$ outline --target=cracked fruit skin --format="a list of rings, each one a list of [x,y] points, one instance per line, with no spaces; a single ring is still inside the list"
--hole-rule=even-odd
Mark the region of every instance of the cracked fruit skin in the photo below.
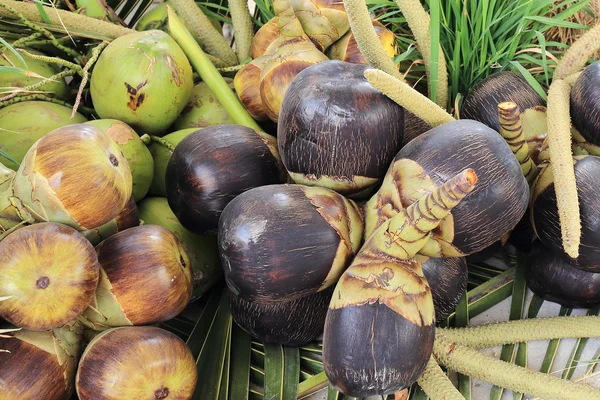
[[[100,129],[115,141],[123,153],[129,165],[132,176],[132,186],[133,196],[136,202],[144,198],[148,191],[152,182],[154,169],[154,164],[152,156],[148,148],[133,129],[125,123],[114,119],[101,119],[87,122],[86,124],[94,126]]]
[[[197,367],[191,351],[181,339],[168,331],[155,327],[125,327],[110,329],[96,336],[88,345],[81,358],[76,377],[76,390],[80,400],[116,400],[129,399],[176,400],[191,399],[197,382]]]
[[[23,160],[24,156],[34,143],[42,137],[53,130],[67,125],[86,122],[88,120],[82,115],[78,113],[70,120],[71,108],[49,102],[39,101],[28,101],[10,105],[0,109],[0,149],[8,154],[19,163]],[[19,166],[3,157],[0,161],[10,169],[17,170]]]
[[[127,123],[140,134],[148,133],[154,135],[163,134],[175,120],[189,100],[193,86],[192,69],[186,56],[174,40],[164,32],[155,30],[127,34],[112,41],[102,53],[94,68],[91,79],[91,94],[94,107],[100,117],[106,119],[116,119]]]
[[[97,256],[93,246],[85,237],[71,227],[54,223],[39,223],[16,230],[0,242],[0,297],[11,297],[0,302],[0,316],[15,325],[30,330],[46,330],[61,327],[81,314],[90,303],[99,280],[99,265]]]

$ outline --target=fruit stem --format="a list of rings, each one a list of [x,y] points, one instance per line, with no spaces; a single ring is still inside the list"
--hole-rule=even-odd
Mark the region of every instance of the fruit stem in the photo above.
[[[435,337],[433,353],[438,362],[449,369],[519,393],[523,393],[550,400],[554,399],[559,400],[581,399],[592,400],[600,400],[600,391],[592,387],[528,369],[484,355],[476,350],[453,342],[442,335]]]
[[[431,400],[463,400],[465,399],[448,378],[446,374],[442,370],[433,356],[432,356],[427,365],[425,370],[417,382],[420,387],[421,387]]]
[[[175,147],[175,146],[166,140],[160,137],[156,136],[151,136],[147,134],[143,134],[140,138],[142,141],[146,146],[150,146],[152,143],[156,143],[166,148],[172,152],[174,151]]]
[[[230,88],[227,83],[186,28],[170,6],[167,6],[168,12],[168,25],[169,33],[182,49],[201,78],[212,91],[217,99],[232,118],[236,124],[246,126],[257,131],[263,131],[250,115]]]
[[[600,48],[600,23],[595,26],[574,42],[564,54],[557,66],[554,73],[554,79],[565,79],[570,75],[579,72],[584,67],[587,62]]]
[[[581,232],[580,213],[577,190],[572,157],[570,123],[570,85],[562,79],[554,79],[548,91],[547,112],[548,144],[550,156],[550,164],[554,177],[554,183],[557,200],[557,204],[562,236],[563,248],[572,259],[578,258]]]
[[[49,7],[41,6],[49,17],[51,24],[44,23],[36,4],[12,0],[0,0],[0,17],[15,19],[15,14],[7,9],[10,8],[14,9],[24,18],[30,22],[52,31],[64,33],[68,33],[74,36],[79,36],[88,37],[94,39],[101,39],[110,40],[134,32],[133,30],[107,22],[68,11]]]
[[[431,68],[432,64],[431,51],[430,26],[430,17],[423,7],[420,0],[396,0],[396,2],[406,20],[413,34],[418,45],[424,61],[426,73],[428,80],[428,91],[431,99],[434,84],[436,88],[436,94],[435,101],[440,107],[445,108],[448,100],[448,80],[446,64],[443,49],[439,46],[437,65],[437,80],[435,83],[431,81]]]
[[[513,102],[504,102],[497,105],[498,109],[500,128],[500,133],[506,141],[519,163],[527,182],[531,185],[538,173],[538,169],[534,161],[530,158],[529,149],[523,130],[521,115],[517,104]]]
[[[238,64],[238,59],[235,53],[222,35],[216,29],[196,4],[193,0],[170,0],[169,4],[178,15],[182,18],[184,23],[191,30],[191,35],[203,45],[208,53],[223,60],[230,66]],[[169,22],[169,29],[172,26],[171,22]]]
[[[600,317],[594,316],[566,316],[562,317],[540,318],[510,321],[474,327],[449,329],[450,328],[438,328],[436,332],[438,336],[442,336],[448,340],[476,349],[489,348],[512,343],[579,337],[600,337]]]
[[[252,59],[251,52],[252,41],[254,34],[254,25],[248,7],[248,1],[244,0],[229,0],[229,8],[231,16],[234,33],[235,42],[237,57],[240,62],[243,62],[248,59]]]
[[[361,53],[372,67],[382,70],[399,80],[404,81],[403,77],[394,63],[387,54],[381,42],[374,29],[366,4],[364,0],[344,0],[344,7],[348,16],[352,32]]]
[[[406,83],[394,77],[383,71],[372,69],[368,69],[363,73],[368,82],[388,97],[415,115],[429,125],[433,127],[456,120],[450,114],[426,97],[411,87]]]

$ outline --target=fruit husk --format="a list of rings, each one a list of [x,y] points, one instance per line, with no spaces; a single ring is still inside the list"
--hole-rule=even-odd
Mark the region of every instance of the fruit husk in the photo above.
[[[214,125],[223,124],[231,124],[235,123],[207,85],[207,83],[201,82],[193,88],[191,96],[187,104],[170,129],[173,131],[191,128],[201,128]],[[229,88],[234,89],[233,79],[225,78],[228,83]]]
[[[253,60],[266,54],[268,55],[273,53],[277,43],[276,43],[279,38],[279,29],[277,25],[277,17],[275,16],[262,26],[256,33],[253,39],[251,53]]]
[[[289,302],[284,301],[275,303],[264,304],[246,301],[229,290],[229,301],[231,313],[234,321],[252,337],[264,343],[272,343],[287,346],[301,346],[313,340],[322,334],[329,302],[333,292],[333,286],[320,292],[308,295]]]
[[[7,298],[0,302],[0,315],[12,324],[25,329],[39,331],[61,327],[80,315],[90,303],[98,282],[99,274],[99,266],[97,257],[93,247],[79,232],[67,226],[54,223],[39,223],[19,229],[6,237],[0,244],[0,298]]]
[[[282,301],[294,301],[313,293],[324,290],[334,284],[353,259],[361,244],[363,223],[360,211],[355,203],[328,189],[295,185],[270,185],[252,189],[241,194],[225,207],[219,222],[219,250],[227,284],[232,292],[243,299],[261,303],[274,303]]]
[[[180,313],[190,301],[192,293],[192,274],[190,260],[178,238],[165,228],[155,225],[142,225],[118,233],[108,238],[96,247],[99,262],[101,266],[99,284],[91,304],[84,312],[80,321],[93,330],[103,330],[110,327],[151,324],[171,319]]]
[[[82,115],[77,112],[74,118],[70,119],[72,110],[62,105],[40,101],[28,101],[10,105],[0,109],[0,150],[6,152],[20,164],[27,152],[36,141],[48,133],[60,127],[77,123],[83,123],[88,120]],[[7,167],[16,170],[20,166],[9,160],[2,159],[2,163]]]
[[[140,217],[146,224],[159,225],[171,231],[181,242],[185,251],[188,255],[191,262],[194,290],[193,289],[192,301],[196,300],[209,289],[215,285],[223,276],[223,271],[220,262],[217,244],[217,238],[214,236],[203,236],[192,233],[183,227],[170,209],[166,198],[154,197],[150,197],[141,201],[138,206],[139,208]]]
[[[163,144],[153,140],[149,146],[149,150],[152,156],[153,160],[154,169],[152,181],[148,194],[151,196],[167,197],[166,187],[165,176],[168,163],[173,151]],[[189,134],[198,130],[198,128],[189,128],[170,133],[161,138],[172,145],[174,149],[179,142]]]
[[[0,381],[4,384],[0,386],[0,399],[25,399],[38,398],[46,400],[62,400],[70,398],[74,391],[74,380],[82,343],[82,335],[81,328],[74,323],[64,327],[48,331],[35,332],[31,331],[19,331],[11,333],[9,338],[0,337],[0,348],[10,351],[5,353],[0,353]]]
[[[115,39],[104,49],[95,66],[91,76],[90,91],[95,110],[101,118],[108,119],[113,118],[125,122],[141,134],[147,133],[154,135],[163,134],[175,120],[188,102],[193,86],[192,70],[187,57],[175,41],[167,33],[157,30],[132,33]]]
[[[350,25],[344,7],[343,3],[335,0],[315,0],[311,1],[301,0],[289,0],[296,17],[299,21],[304,31],[314,44],[317,49],[324,52],[330,45],[344,35],[350,29]]]
[[[129,167],[117,144],[99,129],[90,125],[74,124],[55,129],[36,142],[27,153],[17,173],[12,185],[12,201],[19,203],[20,210],[26,210],[38,221],[48,221],[62,223],[81,231],[98,227],[108,222],[117,216],[131,196],[132,185]]]
[[[234,83],[235,91],[246,109],[255,120],[260,121],[269,120],[264,106],[262,100],[260,92],[260,79],[262,70],[269,59],[269,56],[261,56],[253,60],[249,63],[245,65],[239,70],[234,78]]]
[[[154,165],[152,156],[146,145],[143,143],[137,133],[129,126],[125,123],[117,120],[109,119],[99,119],[85,123],[97,127],[105,133],[118,144],[129,165],[132,176],[132,190],[133,196],[136,202],[144,198],[148,191],[153,179]]]
[[[83,231],[82,233],[94,246],[116,233],[135,226],[139,226],[140,222],[138,208],[134,199],[132,196],[125,206],[117,216],[117,217],[106,224],[94,229]]]
[[[443,322],[449,315],[455,311],[457,306],[461,299],[467,291],[467,272],[468,274],[467,262],[464,257],[458,257],[454,258],[431,258],[422,264],[423,273],[425,276],[430,287],[433,299],[435,311],[435,318],[437,322]]]
[[[352,63],[369,65],[369,63],[361,53],[352,31],[348,31],[338,40],[328,48],[326,54],[329,58]],[[396,40],[394,33],[383,26],[380,22],[373,20],[373,28],[378,36],[386,54],[391,58],[395,56],[397,51]]]
[[[80,400],[139,399],[192,399],[197,380],[197,370],[194,358],[190,350],[182,340],[168,331],[155,327],[122,327],[108,330],[96,336],[87,346],[81,358],[76,377],[76,389]],[[108,386],[106,382],[114,383]]]
[[[30,58],[23,54],[22,56],[26,63],[26,68],[17,58],[13,52],[0,50],[0,66],[11,66],[22,69],[22,71],[2,71],[0,78],[0,88],[23,88],[37,83],[45,78],[49,78],[61,71],[55,65]],[[50,81],[39,88],[35,91],[43,91],[45,95],[59,99],[68,100],[69,90],[64,79],[61,79]],[[24,48],[29,53],[36,55],[45,55],[35,49]]]

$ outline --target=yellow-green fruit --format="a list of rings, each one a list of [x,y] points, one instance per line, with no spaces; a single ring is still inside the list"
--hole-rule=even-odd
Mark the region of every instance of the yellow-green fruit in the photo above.
[[[15,325],[30,330],[45,330],[61,327],[81,314],[91,301],[99,280],[99,266],[97,256],[93,246],[85,237],[71,227],[54,223],[39,223],[19,229],[7,236],[0,244],[0,298],[7,298],[0,302],[0,316]]]
[[[179,130],[189,128],[199,128],[213,125],[224,124],[234,124],[235,122],[229,115],[215,96],[211,89],[203,82],[201,82],[193,88],[192,95],[188,103],[171,128],[171,130]],[[233,79],[225,78],[230,88],[234,89]]]
[[[74,0],[80,13],[89,17],[100,19],[107,19],[107,9],[103,6],[101,1],[95,0]]]
[[[158,30],[158,29],[162,30],[162,28],[166,26],[167,22],[167,2],[163,2],[145,13],[139,20],[134,28],[138,31]]]
[[[96,336],[87,346],[81,358],[76,377],[76,390],[80,400],[123,400],[127,399],[152,400],[182,400],[191,399],[197,382],[197,366],[190,350],[182,340],[168,331],[155,327],[125,327],[110,329]]]
[[[37,140],[57,128],[72,124],[87,122],[85,117],[78,113],[70,120],[72,110],[67,107],[49,102],[37,101],[28,101],[10,105],[0,109],[0,149],[8,154],[18,162],[22,161],[26,153]],[[18,169],[18,165],[3,158],[2,162],[5,166],[14,170]]]
[[[118,215],[131,196],[132,188],[131,172],[126,160],[117,144],[98,128],[83,124],[75,124],[56,129],[37,141],[27,153],[16,175],[13,185],[14,198],[21,203],[20,207],[28,211],[38,222],[48,221],[66,224],[78,230],[92,229],[107,223]]]
[[[172,124],[188,102],[193,86],[192,70],[187,57],[175,41],[167,33],[157,30],[136,32],[120,37],[112,41],[101,54],[94,68],[91,79],[91,94],[94,107],[99,116],[106,119],[113,118],[127,123],[140,134],[162,134]]]
[[[19,68],[21,71],[3,71],[0,75],[0,88],[23,88],[35,84],[60,72],[60,69],[53,64],[48,63],[30,58],[23,54],[21,54],[26,64],[26,68],[13,52],[0,50],[0,66],[7,66]],[[36,89],[36,92],[42,91],[47,95],[60,99],[67,99],[68,95],[68,88],[64,80],[62,78],[53,80]],[[37,55],[44,55],[40,51],[25,48],[27,52]]]
[[[128,162],[132,176],[132,190],[133,196],[136,202],[142,199],[147,193],[152,181],[153,173],[153,159],[147,147],[140,139],[136,132],[130,126],[123,122],[111,119],[102,119],[86,122],[88,124],[99,128],[118,144]]]
[[[29,400],[33,399],[48,400],[63,400],[70,399],[74,391],[75,375],[83,338],[80,326],[76,323],[72,323],[67,326],[49,331],[16,331],[6,337],[0,336],[0,348],[9,351],[0,353],[0,399],[7,400]]]
[[[164,143],[153,141],[149,147],[149,149],[154,161],[154,169],[153,178],[148,195],[166,197],[166,188],[165,177],[167,165],[175,147],[181,140],[191,133],[198,130],[198,128],[188,128],[168,134],[161,138]],[[168,147],[172,145],[172,149]]]
[[[138,206],[140,217],[145,223],[163,226],[169,230],[182,242],[183,246],[191,261],[194,288],[193,295],[193,299],[198,298],[220,280],[223,275],[223,271],[220,263],[217,245],[217,240],[216,236],[203,236],[192,233],[183,227],[171,210],[169,206],[166,198],[154,197],[144,199]]]

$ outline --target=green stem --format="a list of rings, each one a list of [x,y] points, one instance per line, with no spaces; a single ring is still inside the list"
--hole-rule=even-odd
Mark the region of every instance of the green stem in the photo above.
[[[25,19],[49,30],[59,32],[67,33],[77,36],[87,36],[86,34],[94,38],[107,39],[113,39],[136,31],[111,23],[70,12],[49,7],[43,7],[50,19],[51,24],[44,24],[41,16],[37,8],[36,4],[12,0],[0,0],[0,4],[9,6],[20,13]],[[0,9],[0,17],[15,19],[15,15],[1,6]]]
[[[431,81],[431,66],[432,62],[431,55],[430,30],[430,17],[423,7],[420,0],[396,0],[396,1],[412,32],[418,45],[424,61],[426,73],[428,78],[428,89],[431,97],[433,85]],[[443,50],[440,44],[439,49],[437,67],[437,80],[435,83],[436,89],[436,102],[440,107],[445,108],[448,100],[448,77],[446,64]]]
[[[74,118],[80,105],[82,94],[84,89],[87,84],[89,77],[89,70],[95,63],[99,57],[101,52],[109,43],[104,41],[97,46],[92,50],[91,56],[82,70],[83,74],[83,77],[79,87],[75,102],[72,111],[71,118]]]
[[[219,72],[206,56],[206,55],[170,7],[168,7],[168,26],[170,34],[173,38],[180,46],[201,78],[213,92],[215,96],[235,122],[237,124],[246,126],[257,131],[263,131],[260,127],[254,120],[243,106],[236,95],[235,95]]]
[[[600,337],[600,317],[594,316],[571,316],[567,317],[536,318],[504,322],[474,327],[453,329],[443,328],[438,328],[436,332],[438,336],[459,344],[477,349],[494,347],[506,344],[543,340],[582,337]]]
[[[424,392],[428,395],[431,400],[464,400],[465,398],[456,388],[448,378],[446,374],[442,370],[434,357],[431,357],[427,365],[425,370],[417,382]]]
[[[229,8],[231,15],[232,23],[234,30],[236,51],[239,63],[252,58],[251,53],[252,41],[254,34],[254,25],[248,7],[248,1],[244,0],[229,0]]]
[[[453,342],[442,336],[436,336],[433,352],[438,362],[449,369],[498,386],[504,387],[510,390],[544,398],[546,400],[570,400],[575,399],[600,400],[600,390],[581,384],[556,377],[504,362],[480,353],[476,350]]]
[[[18,96],[20,93],[33,92],[47,84],[49,82],[60,80],[67,76],[75,75],[75,72],[71,70],[66,70],[44,79],[36,83],[15,91],[1,98],[0,99],[0,106],[4,106],[8,100],[12,99]]]
[[[376,88],[388,97],[412,113],[432,127],[440,125],[444,123],[456,120],[442,108],[404,82],[382,71],[374,69],[367,69],[364,73],[365,78]]]
[[[554,183],[564,251],[573,259],[577,258],[579,254],[580,238],[581,234],[580,213],[571,146],[570,119],[570,85],[563,80],[555,78],[549,88],[547,106],[547,117],[548,141],[550,157],[550,164],[554,177]]]
[[[26,37],[22,37],[12,43],[12,46],[16,48],[22,46],[26,43],[28,43],[39,38],[43,36],[44,35],[40,32],[36,32]],[[50,43],[48,44],[53,44],[52,40],[46,40]]]
[[[172,152],[174,151],[175,147],[175,146],[166,140],[160,137],[156,136],[151,136],[147,134],[143,134],[140,138],[146,146],[150,146],[152,143],[156,143],[161,145],[162,146],[163,146]]]
[[[225,39],[215,28],[193,0],[169,0],[169,4],[189,29],[193,37],[202,44],[208,53],[223,60],[230,66],[238,64],[237,56]]]
[[[554,75],[554,79],[564,79],[570,75],[578,72],[584,67],[587,62],[600,48],[600,24],[598,24],[573,43],[563,56],[555,70]]]
[[[394,63],[387,54],[374,30],[372,22],[366,5],[364,0],[344,0],[344,5],[350,24],[351,30],[361,52],[370,65],[387,73],[402,81],[404,80],[402,75]]]

